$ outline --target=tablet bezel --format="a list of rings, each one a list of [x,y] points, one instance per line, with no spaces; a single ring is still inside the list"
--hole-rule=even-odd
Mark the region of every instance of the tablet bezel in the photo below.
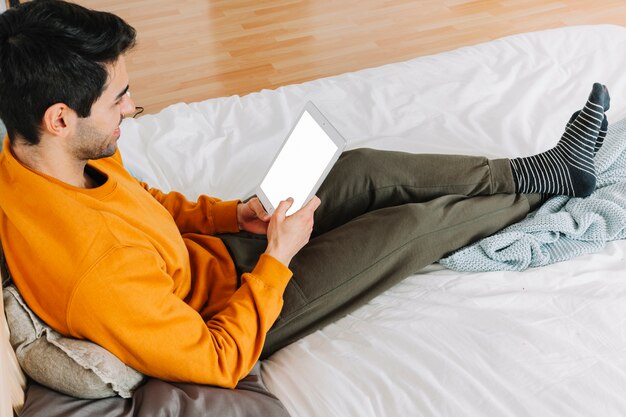
[[[261,187],[265,179],[273,167],[275,162],[292,136],[292,134],[305,112],[308,112],[315,121],[335,144],[337,149],[322,173],[302,204],[306,205],[316,193],[323,182],[345,148],[347,144],[345,140],[337,130],[311,101],[308,101],[299,115],[286,137],[271,163],[256,188],[256,195],[259,199],[268,213],[272,215],[276,208],[273,205]]]

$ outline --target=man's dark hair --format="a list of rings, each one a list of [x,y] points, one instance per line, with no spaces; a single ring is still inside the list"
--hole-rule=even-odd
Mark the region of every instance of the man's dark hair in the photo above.
[[[121,55],[135,45],[135,30],[123,20],[114,14],[86,9],[78,5],[57,0],[36,0],[8,10],[0,15],[0,119],[4,122],[11,140],[19,135],[31,144],[38,145],[40,137],[40,124],[46,110],[53,104],[62,103],[67,105],[83,118],[90,115],[92,105],[101,95],[108,81],[107,64],[114,64]]]

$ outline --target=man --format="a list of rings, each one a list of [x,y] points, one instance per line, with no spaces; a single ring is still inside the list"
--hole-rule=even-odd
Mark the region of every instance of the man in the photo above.
[[[0,16],[0,116],[9,131],[0,158],[0,234],[14,282],[33,311],[60,333],[96,342],[139,371],[157,378],[234,387],[259,359],[307,333],[451,251],[523,218],[547,194],[588,195],[596,188],[593,156],[602,143],[610,97],[604,86],[596,83],[584,108],[573,116],[557,146],[539,155],[511,160],[462,156],[426,155],[360,150],[346,152],[335,165],[316,198],[292,216],[284,215],[292,202],[284,200],[270,218],[257,199],[226,202],[205,196],[191,203],[175,192],[165,194],[135,180],[124,170],[117,146],[122,118],[134,112],[124,54],[134,45],[135,31],[116,16],[53,0],[29,2]]]

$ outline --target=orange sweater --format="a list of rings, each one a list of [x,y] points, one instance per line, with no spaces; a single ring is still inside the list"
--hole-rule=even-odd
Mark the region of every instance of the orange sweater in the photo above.
[[[253,272],[243,275],[239,289],[233,263],[223,243],[211,234],[237,231],[236,201],[226,202],[204,196],[191,203],[178,193],[165,194],[133,179],[123,167],[119,153],[110,158],[92,161],[88,165],[106,175],[106,183],[94,189],[77,188],[27,168],[14,157],[5,138],[4,149],[0,155],[0,236],[15,283],[32,310],[47,323],[62,334],[94,341],[140,372],[166,380],[192,382],[232,387],[249,372],[260,355],[266,334],[281,310],[283,292],[291,276],[290,270],[269,255],[262,255]]]

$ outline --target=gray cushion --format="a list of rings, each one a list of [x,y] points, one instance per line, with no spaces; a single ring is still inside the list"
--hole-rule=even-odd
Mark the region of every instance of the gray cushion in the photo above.
[[[98,345],[87,341],[64,337],[42,322],[27,306],[15,286],[10,285],[3,289],[3,296],[7,321],[10,331],[10,342],[16,353],[18,361],[26,374],[41,384],[74,397],[91,399],[108,397],[117,395],[127,398],[131,396],[133,391],[144,379],[143,375],[127,366],[111,353]]]
[[[150,378],[136,390],[132,398],[128,399],[116,397],[94,400],[76,399],[56,392],[34,383],[29,386],[26,397],[26,401],[20,417],[154,417],[289,417],[289,413],[277,398],[267,391],[260,376],[260,366],[256,366],[249,375],[240,382],[236,389],[227,389],[204,385],[166,382],[158,379]]]

